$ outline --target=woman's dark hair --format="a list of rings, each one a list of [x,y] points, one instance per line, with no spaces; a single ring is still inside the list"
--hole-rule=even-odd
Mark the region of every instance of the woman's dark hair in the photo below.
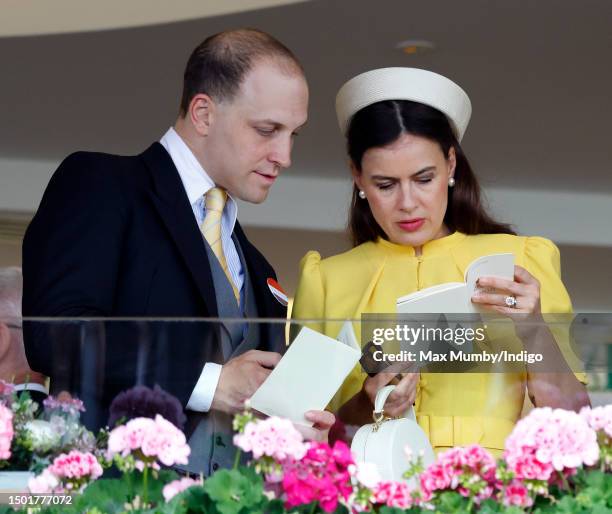
[[[448,156],[450,148],[454,148],[456,153],[455,186],[449,190],[448,203],[443,222],[451,232],[459,231],[469,235],[496,233],[516,234],[510,226],[493,220],[487,213],[481,203],[481,190],[474,173],[455,136],[446,116],[436,109],[423,104],[404,100],[391,100],[376,103],[363,108],[354,115],[350,123],[347,134],[348,153],[357,171],[361,172],[362,157],[369,148],[383,147],[394,142],[403,134],[408,133],[426,138],[439,144],[444,156]],[[375,220],[368,203],[358,197],[358,188],[354,186],[349,216],[349,228],[354,246],[370,241],[374,241],[379,237],[386,238],[385,233]]]

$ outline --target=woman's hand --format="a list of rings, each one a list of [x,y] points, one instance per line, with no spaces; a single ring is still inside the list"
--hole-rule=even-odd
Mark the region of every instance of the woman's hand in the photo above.
[[[384,410],[387,415],[391,417],[399,416],[403,414],[413,405],[416,395],[416,388],[419,378],[419,373],[405,373],[385,402]],[[392,381],[398,375],[394,373],[379,373],[373,377],[369,377],[364,381],[363,390],[369,399],[373,406],[377,392]]]
[[[541,313],[540,300],[540,284],[538,280],[525,269],[519,266],[514,266],[514,280],[510,280],[493,277],[482,277],[477,280],[477,287],[488,290],[494,289],[495,292],[478,291],[472,297],[472,302],[479,304],[499,313],[507,315],[511,315],[519,313],[539,315]],[[513,308],[506,303],[506,299],[513,296],[516,302]]]
[[[312,427],[310,427],[303,425],[293,424],[306,440],[309,440],[321,442],[328,442],[329,431],[336,421],[336,418],[332,412],[312,410],[305,413],[305,418],[309,421],[314,423]]]
[[[373,377],[366,378],[361,389],[351,399],[341,406],[338,412],[339,419],[347,425],[362,425],[372,422],[372,413],[377,392],[383,387],[393,382],[398,377],[398,373],[390,373],[379,373]],[[387,415],[393,417],[402,415],[413,405],[416,395],[416,387],[420,377],[419,373],[402,373],[402,379],[396,382],[396,388],[388,397],[385,403],[384,410]]]

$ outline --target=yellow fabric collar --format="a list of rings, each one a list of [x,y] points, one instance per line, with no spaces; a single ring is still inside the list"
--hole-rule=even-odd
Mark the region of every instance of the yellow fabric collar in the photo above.
[[[422,257],[426,258],[432,256],[448,252],[450,249],[455,247],[466,238],[466,235],[460,232],[455,232],[447,236],[438,239],[432,240],[424,244],[422,250]],[[415,249],[411,246],[397,244],[381,238],[380,238],[374,243],[389,252],[414,257],[415,255]]]

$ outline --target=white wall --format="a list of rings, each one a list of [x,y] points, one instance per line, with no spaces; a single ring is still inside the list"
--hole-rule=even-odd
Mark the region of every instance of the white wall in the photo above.
[[[535,191],[516,189],[489,188],[485,193],[494,214],[501,219],[512,223],[521,234],[545,236],[560,244],[603,246],[612,246],[612,194],[600,193],[544,191]],[[307,172],[295,168],[284,173],[274,186],[269,197],[264,205],[252,205],[241,202],[239,208],[241,221],[245,226],[341,231],[345,225],[351,187],[349,179],[309,177]],[[52,162],[0,159],[0,211],[14,211],[35,212],[47,182],[58,163]]]
[[[485,193],[494,214],[502,220],[512,223],[521,234],[545,236],[560,244],[569,244],[603,246],[612,246],[612,194],[531,191],[504,189],[488,189]],[[289,174],[279,179],[264,206],[240,204],[240,212],[243,223],[255,226],[326,230],[342,230],[346,222],[351,186],[349,180],[335,179],[310,179]]]

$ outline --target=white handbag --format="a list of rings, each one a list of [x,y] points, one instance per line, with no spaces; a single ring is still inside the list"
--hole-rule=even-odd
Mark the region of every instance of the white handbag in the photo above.
[[[396,386],[384,386],[377,392],[373,414],[374,423],[362,426],[357,432],[352,440],[351,449],[355,456],[357,462],[366,462],[376,464],[382,480],[407,481],[413,486],[417,486],[415,479],[407,480],[401,477],[410,465],[404,449],[409,446],[414,459],[422,453],[422,460],[425,468],[435,460],[435,455],[429,440],[425,433],[417,423],[414,409],[412,405],[404,418],[389,418],[384,415],[384,405],[389,395]]]

